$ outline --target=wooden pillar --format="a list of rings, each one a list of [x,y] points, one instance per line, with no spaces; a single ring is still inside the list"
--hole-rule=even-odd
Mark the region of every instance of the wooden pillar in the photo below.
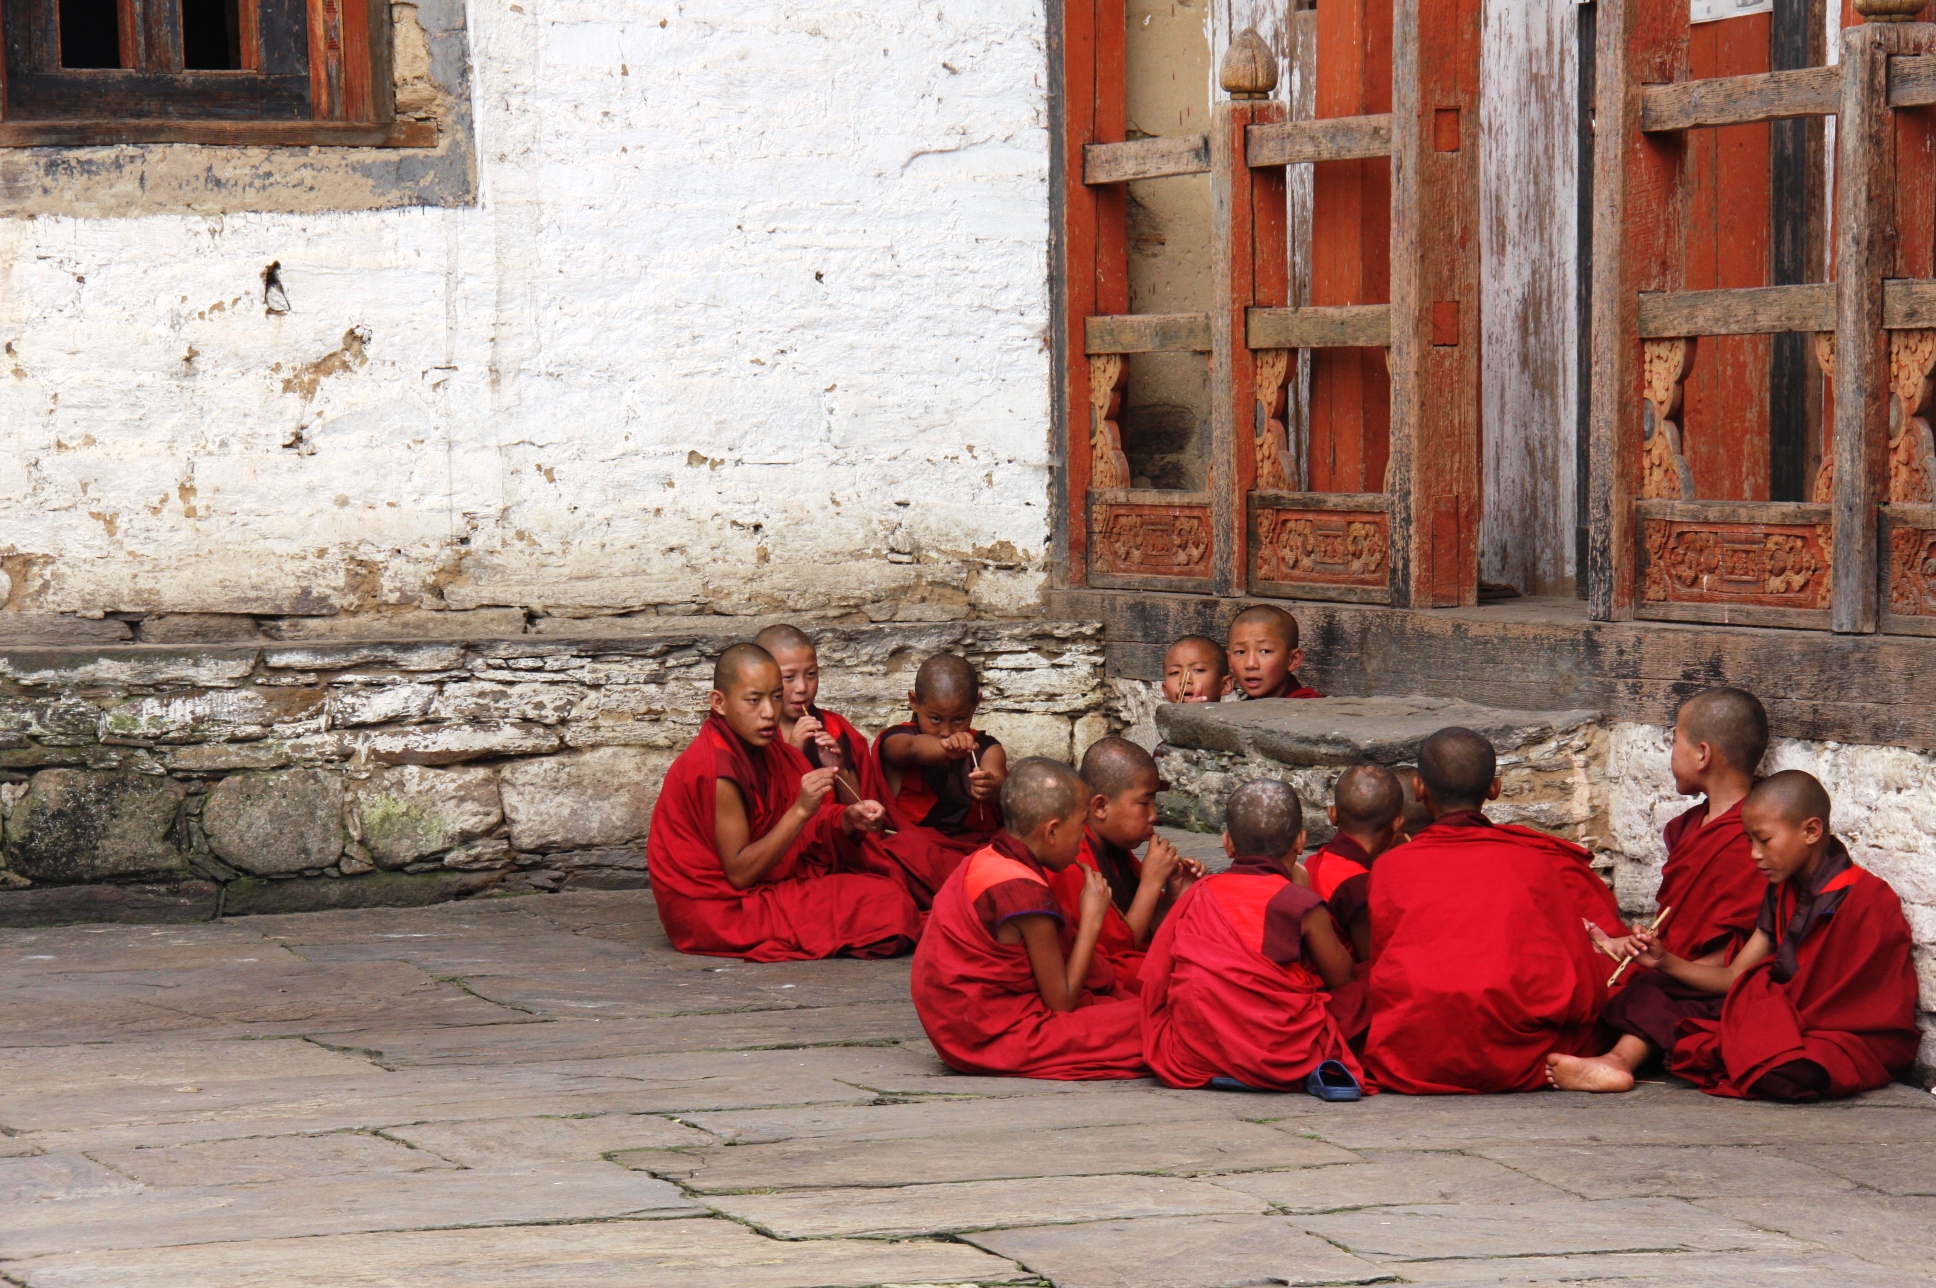
[[[1481,500],[1478,114],[1481,17],[1479,0],[1395,0],[1393,23],[1391,302],[1391,438],[1388,483],[1391,508],[1393,604],[1408,607],[1471,605],[1477,602],[1477,567]]]
[[[1681,290],[1684,283],[1684,133],[1645,134],[1640,130],[1641,86],[1688,79],[1688,12],[1686,0],[1602,0],[1597,20],[1594,186],[1589,480],[1588,609],[1594,620],[1629,620],[1634,616],[1636,556],[1633,503],[1638,494],[1645,433],[1638,314],[1639,292]]]
[[[1212,186],[1211,449],[1208,477],[1215,537],[1212,571],[1215,594],[1228,595],[1245,590],[1248,570],[1246,499],[1257,478],[1258,355],[1247,346],[1246,313],[1251,306],[1282,307],[1288,302],[1286,177],[1283,166],[1253,170],[1246,161],[1246,131],[1250,125],[1276,123],[1287,119],[1287,106],[1268,97],[1278,81],[1278,58],[1252,27],[1234,38],[1218,70],[1221,87],[1232,97],[1215,105],[1210,136]],[[1281,367],[1261,392],[1272,404],[1265,417],[1275,413],[1286,380]]]
[[[1062,570],[1071,586],[1086,583],[1088,562],[1087,493],[1091,483],[1091,364],[1085,350],[1085,318],[1128,313],[1127,236],[1127,185],[1085,185],[1083,148],[1090,143],[1121,142],[1126,136],[1125,76],[1125,0],[1064,0],[1060,33],[1062,77],[1060,159],[1063,204],[1059,243],[1063,288],[1060,326],[1062,389],[1058,533]]]
[[[1878,506],[1886,500],[1892,390],[1890,336],[1883,328],[1883,282],[1921,254],[1924,237],[1914,213],[1929,200],[1897,171],[1899,133],[1908,123],[1912,139],[1920,133],[1912,122],[1900,124],[1888,105],[1889,57],[1936,53],[1936,24],[1871,21],[1842,32],[1842,88],[1837,127],[1835,238],[1836,292],[1834,473],[1832,487],[1832,628],[1841,633],[1872,633],[1879,625],[1879,576]],[[1873,13],[1887,5],[1858,0],[1857,9]],[[1908,178],[1928,181],[1912,162]]]

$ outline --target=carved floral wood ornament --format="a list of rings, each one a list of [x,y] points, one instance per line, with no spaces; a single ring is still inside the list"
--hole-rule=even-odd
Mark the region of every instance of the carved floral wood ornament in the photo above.
[[[1685,381],[1691,370],[1696,346],[1692,338],[1644,339],[1642,361],[1643,471],[1640,497],[1647,499],[1694,500],[1696,495],[1693,477],[1683,452],[1680,418]]]
[[[1095,505],[1092,516],[1093,551],[1101,570],[1109,574],[1207,578],[1210,574],[1211,517],[1207,506],[1178,506],[1107,504]]]
[[[1273,491],[1295,491],[1297,487],[1284,420],[1286,405],[1286,382],[1293,354],[1289,349],[1256,350],[1253,356],[1255,366],[1253,422],[1255,462],[1255,489]]]
[[[1825,441],[1822,445],[1822,454],[1811,499],[1815,504],[1831,504],[1833,499],[1834,458],[1831,444]],[[1813,337],[1815,357],[1825,378],[1832,383],[1834,379],[1834,332],[1816,332]],[[1833,393],[1824,391],[1824,405],[1832,406]]]
[[[1892,503],[1925,504],[1936,502],[1936,446],[1928,417],[1936,381],[1932,381],[1932,369],[1936,369],[1936,329],[1891,331],[1891,397],[1888,500]]]
[[[1121,445],[1120,426],[1115,417],[1120,412],[1121,392],[1127,365],[1122,354],[1098,354],[1089,356],[1091,416],[1091,464],[1090,487],[1100,489],[1123,489],[1131,486],[1131,474]]]
[[[1260,509],[1256,515],[1255,557],[1257,578],[1265,582],[1352,585],[1381,588],[1388,582],[1389,532],[1387,516],[1377,512]]]
[[[1822,609],[1828,607],[1830,588],[1830,528],[1829,524],[1782,525],[1699,523],[1649,519],[1643,524],[1646,559],[1644,598],[1649,603],[1714,603],[1783,608]]]

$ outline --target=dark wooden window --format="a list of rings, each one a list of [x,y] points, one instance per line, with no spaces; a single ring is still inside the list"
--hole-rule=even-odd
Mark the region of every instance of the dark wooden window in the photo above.
[[[0,21],[4,26],[4,95],[0,97],[0,145],[168,142],[425,146],[435,142],[433,125],[393,120],[388,40],[389,0],[0,0]]]

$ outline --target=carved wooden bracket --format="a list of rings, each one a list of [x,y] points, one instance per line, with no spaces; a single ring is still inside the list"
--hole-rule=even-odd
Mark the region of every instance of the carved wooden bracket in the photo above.
[[[1936,503],[1936,446],[1929,417],[1932,393],[1936,393],[1936,381],[1932,381],[1932,369],[1936,369],[1936,329],[1890,331],[1891,402],[1888,500],[1892,503]]]
[[[1815,504],[1831,504],[1833,499],[1834,469],[1834,457],[1829,442],[1823,441],[1821,457],[1811,499]],[[1815,355],[1821,371],[1831,383],[1834,378],[1834,345],[1835,333],[1831,332],[1816,332],[1813,337]],[[1832,394],[1825,394],[1824,400],[1825,406],[1832,406]]]
[[[1120,414],[1122,387],[1125,381],[1127,363],[1121,354],[1097,354],[1090,356],[1091,446],[1090,487],[1100,489],[1125,489],[1131,486],[1131,474],[1121,445],[1120,426],[1115,417]]]
[[[1293,492],[1298,486],[1289,451],[1284,416],[1286,408],[1286,382],[1294,351],[1282,349],[1256,350],[1253,355],[1255,367],[1253,422],[1255,462],[1255,489]]]
[[[1696,496],[1693,476],[1683,453],[1680,419],[1685,381],[1691,370],[1696,346],[1692,337],[1642,340],[1643,421],[1642,428],[1644,448],[1641,495],[1642,499],[1694,500]]]

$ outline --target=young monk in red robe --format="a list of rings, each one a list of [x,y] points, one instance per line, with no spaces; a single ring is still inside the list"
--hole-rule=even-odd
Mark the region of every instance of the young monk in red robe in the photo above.
[[[1346,768],[1333,787],[1333,801],[1326,813],[1336,832],[1304,862],[1313,891],[1324,901],[1359,962],[1370,961],[1369,891],[1372,866],[1376,858],[1397,842],[1404,819],[1404,794],[1397,776],[1384,767],[1368,762]]]
[[[1326,989],[1351,983],[1352,960],[1316,892],[1294,879],[1305,837],[1300,803],[1293,787],[1275,780],[1257,780],[1239,787],[1227,801],[1224,846],[1234,860],[1227,871],[1196,882],[1180,897],[1152,943],[1144,969],[1142,1000],[1145,1059],[1164,1084],[1197,1088],[1223,1077],[1252,1090],[1304,1090],[1309,1075],[1326,1061],[1338,1061],[1359,1084],[1363,1074],[1327,1004]]]
[[[1704,794],[1705,800],[1670,823],[1665,832],[1668,855],[1655,903],[1663,911],[1671,910],[1657,937],[1665,950],[1693,962],[1726,965],[1753,932],[1768,884],[1752,857],[1752,845],[1741,823],[1742,808],[1767,745],[1767,719],[1760,702],[1740,689],[1716,688],[1690,698],[1677,713],[1670,764],[1676,787],[1683,795]],[[1629,970],[1625,986],[1614,994],[1601,1018],[1604,1026],[1642,1041],[1652,1050],[1671,1050],[1687,1002],[1710,1003],[1713,995],[1659,971]],[[1635,939],[1625,938],[1601,941],[1602,950],[1618,961],[1638,951]]]
[[[1006,774],[1006,752],[994,738],[971,728],[979,700],[979,680],[971,665],[959,656],[938,653],[922,663],[909,696],[912,720],[881,731],[873,750],[886,789],[890,822],[896,833],[885,840],[886,851],[905,871],[917,904],[925,909],[953,870],[971,853],[989,843],[1000,826],[999,793]]]
[[[849,801],[885,801],[889,794],[878,766],[870,754],[868,741],[853,724],[837,713],[817,706],[820,676],[816,642],[797,627],[783,624],[766,627],[753,640],[772,655],[780,669],[783,694],[781,734],[815,768],[836,768],[841,780],[835,791]]]
[[[1102,874],[1112,894],[1098,938],[1096,957],[1113,968],[1118,990],[1134,993],[1150,936],[1163,909],[1204,872],[1200,864],[1181,857],[1170,843],[1156,835],[1155,799],[1160,783],[1154,760],[1147,751],[1126,739],[1108,736],[1089,747],[1079,769],[1088,793],[1088,819],[1078,860],[1050,878],[1066,924],[1077,922],[1081,895],[1090,872]],[[1133,850],[1148,842],[1147,856],[1139,861]]]
[[[1671,1072],[1718,1096],[1804,1102],[1843,1097],[1884,1086],[1907,1069],[1918,1050],[1917,982],[1911,958],[1911,934],[1898,897],[1885,881],[1854,865],[1845,847],[1830,831],[1831,802],[1817,779],[1792,769],[1776,774],[1754,786],[1742,807],[1743,822],[1767,885],[1754,933],[1728,964],[1693,962],[1666,949],[1659,936],[1640,930],[1638,962],[1707,994],[1682,1002],[1679,1023],[1664,1038]],[[1557,1052],[1548,1060],[1552,1084],[1568,1090],[1619,1091],[1632,1088],[1634,1072],[1651,1052],[1649,1040],[1626,1033],[1607,1054],[1591,1060]]]
[[[940,1058],[959,1072],[1072,1080],[1140,1077],[1143,1073],[1140,1012],[1134,998],[1108,994],[1109,973],[1092,958],[1109,898],[1108,882],[1098,873],[1086,872],[1077,923],[1068,925],[1049,886],[1049,877],[1074,863],[1082,842],[1088,794],[1074,771],[1061,763],[1033,756],[1016,763],[1000,794],[1006,829],[954,871],[939,893],[913,963],[910,992],[921,1023]]]
[[[1164,656],[1162,688],[1165,701],[1171,703],[1204,703],[1221,701],[1232,689],[1234,683],[1225,647],[1202,635],[1186,635],[1172,644]]]
[[[659,915],[674,946],[683,952],[777,961],[837,956],[879,957],[908,952],[920,930],[920,918],[901,883],[893,877],[869,871],[855,840],[882,825],[886,809],[875,800],[844,806],[834,799],[835,769],[810,769],[802,756],[779,737],[781,685],[777,663],[758,645],[740,644],[723,651],[715,667],[710,714],[698,736],[672,765],[655,806],[647,843],[648,866]]]
[[[1495,754],[1488,740],[1468,729],[1448,728],[1431,735],[1421,748],[1413,789],[1435,819],[1433,826],[1379,858],[1371,886],[1372,963],[1369,978],[1373,1016],[1362,1056],[1367,1073],[1382,1089],[1417,1094],[1534,1090],[1546,1086],[1545,1058],[1548,1052],[1591,1050],[1611,968],[1586,934],[1584,893],[1547,848],[1532,843],[1522,831],[1495,827],[1480,808],[1499,794]]]
[[[1232,621],[1227,648],[1228,663],[1244,699],[1321,697],[1321,693],[1301,682],[1295,673],[1304,659],[1297,619],[1288,612],[1273,605],[1258,605],[1241,611]]]

